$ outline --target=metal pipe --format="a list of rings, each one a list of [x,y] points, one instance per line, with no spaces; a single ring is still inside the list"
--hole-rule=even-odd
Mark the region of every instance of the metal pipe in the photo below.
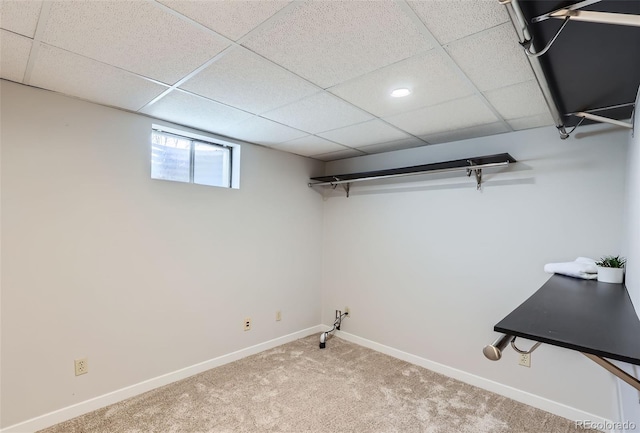
[[[604,107],[586,110],[581,111],[584,113],[595,113],[601,111],[607,111],[620,108],[633,107],[635,104],[635,102],[629,102],[631,103],[626,103],[613,105]],[[569,115],[573,115],[577,114],[577,112],[573,112],[571,113],[566,113],[567,117]]]
[[[574,114],[574,116],[581,117],[592,120],[605,123],[609,123],[615,125],[630,129],[633,129],[633,125],[630,123],[617,120],[597,115],[592,114],[587,112],[579,112]]]
[[[489,360],[496,361],[501,359],[502,353],[504,349],[509,343],[513,336],[508,334],[504,334],[497,338],[492,344],[488,345],[483,348],[483,353]]]
[[[552,17],[556,14],[561,11],[571,10],[575,10],[592,5],[598,3],[603,0],[585,0],[580,2],[542,15],[534,18],[531,20],[534,24],[548,19]]]
[[[319,348],[322,349],[326,347],[326,342],[328,337],[330,333],[336,330],[340,330],[341,322],[344,317],[348,316],[348,312],[343,313],[339,310],[336,310],[336,317],[332,328],[329,330],[321,333],[320,336]]]
[[[325,186],[343,184],[347,184],[355,182],[392,178],[402,177],[434,173],[441,173],[466,170],[474,170],[491,167],[509,166],[509,161],[505,161],[505,162],[476,165],[436,170],[426,170],[417,172],[375,176],[359,178],[348,180],[340,180],[323,182],[313,183],[309,183],[308,186]]]
[[[588,11],[563,9],[554,12],[548,16],[551,18],[565,19],[569,16],[572,21],[578,21],[629,26],[640,27],[640,16],[632,14],[612,13],[606,12]]]
[[[534,56],[526,56],[531,66],[544,98],[559,132],[561,139],[565,139],[570,136],[566,131],[563,119],[553,97],[549,84],[545,76],[538,58]],[[504,2],[499,2],[505,6],[513,24],[522,46],[531,53],[536,54],[535,48],[532,45],[532,38],[528,28],[527,22],[518,3],[518,0],[512,0]]]
[[[320,340],[319,347],[321,348],[325,348],[327,335],[328,335],[328,332],[322,332],[320,336]]]

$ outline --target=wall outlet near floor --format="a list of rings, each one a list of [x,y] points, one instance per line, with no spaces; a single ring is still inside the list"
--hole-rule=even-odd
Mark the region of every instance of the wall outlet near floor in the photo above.
[[[526,367],[531,367],[531,354],[529,353],[527,354],[520,354],[519,361],[519,365]]]
[[[251,330],[251,318],[245,318],[243,327],[244,331],[248,331]]]
[[[349,316],[351,315],[350,310],[351,309],[347,306],[345,306],[344,309],[344,313]]]
[[[281,311],[277,311],[276,314],[275,320],[277,321],[281,321],[282,320],[282,316]]]
[[[74,360],[75,368],[75,375],[77,376],[88,373],[88,358],[81,358],[83,359],[78,359]]]

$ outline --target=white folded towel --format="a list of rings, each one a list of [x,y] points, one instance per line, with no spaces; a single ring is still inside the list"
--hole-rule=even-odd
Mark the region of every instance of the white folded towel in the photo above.
[[[574,262],[590,265],[590,269],[585,272],[592,273],[597,273],[598,271],[596,263],[596,260],[590,258],[584,257],[578,257]]]
[[[544,272],[552,274],[555,273],[583,279],[597,279],[597,270],[596,261],[592,259],[583,257],[578,257],[575,261],[571,262],[555,263],[549,263],[544,266]]]

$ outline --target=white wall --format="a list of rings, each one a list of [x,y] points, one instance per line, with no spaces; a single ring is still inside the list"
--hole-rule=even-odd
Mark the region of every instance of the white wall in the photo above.
[[[241,190],[234,190],[150,180],[150,132],[153,119],[1,81],[2,203],[2,284],[1,423],[3,427],[206,360],[319,324],[322,199],[307,186],[308,176],[321,173],[322,163],[246,144],[242,148]],[[73,359],[88,356],[90,374],[74,377]],[[248,333],[241,330],[244,317],[253,317],[253,329]],[[282,322],[275,322],[275,311],[282,310]]]
[[[325,203],[324,233],[323,320],[329,323],[335,309],[348,305],[352,315],[341,327],[345,332],[541,397],[608,420],[619,419],[614,376],[576,352],[544,344],[532,355],[532,368],[519,367],[514,350],[507,350],[501,362],[486,361],[481,350],[497,336],[492,327],[539,288],[550,276],[542,271],[544,263],[572,260],[579,256],[598,257],[622,252],[625,168],[629,133],[600,126],[582,128],[570,139],[562,142],[554,128],[545,128],[328,163],[326,174],[346,173],[427,163],[509,151],[520,162],[496,175],[486,170],[483,191],[477,192],[474,181],[459,173],[369,187],[352,185],[351,198],[336,190]]]
[[[627,180],[625,249],[624,253],[627,258],[625,284],[632,300],[639,318],[640,318],[640,184],[640,115],[637,111],[640,103],[640,91],[635,102],[636,110],[634,126],[634,132],[630,139],[629,155],[627,168],[628,176]],[[619,385],[622,403],[621,421],[633,421],[640,431],[640,392],[619,380]],[[636,378],[640,378],[640,366],[635,366],[619,363],[621,367]]]
[[[554,128],[529,131],[328,163],[327,173],[385,168],[508,151],[521,162],[497,175],[487,170],[482,193],[462,174],[434,176],[370,187],[354,186],[349,200],[338,190],[323,204],[318,194],[306,186],[309,175],[320,173],[322,163],[249,145],[243,145],[241,190],[231,190],[150,180],[148,137],[153,119],[1,81],[1,293],[2,363],[0,426],[7,426],[148,379],[333,319],[333,310],[348,305],[353,312],[342,330],[608,419],[618,419],[613,376],[575,352],[544,345],[534,353],[532,369],[517,366],[515,354],[507,349],[504,360],[492,363],[483,357],[480,348],[494,339],[493,325],[539,287],[549,277],[541,271],[545,262],[619,253],[623,246],[622,215],[628,134],[623,131],[601,133],[602,127],[584,128],[569,141],[560,141]],[[73,358],[89,356],[90,374],[74,377]],[[240,323],[245,316],[253,317],[253,331],[243,333]],[[273,321],[277,309],[283,311],[283,322]],[[632,153],[638,166],[637,138]],[[625,250],[632,263],[636,254]]]
[[[625,283],[629,292],[637,313],[640,319],[640,203],[640,114],[637,113],[640,106],[640,88],[635,103],[636,109],[634,124],[634,133],[631,135],[627,170],[628,170],[627,188],[626,229],[626,249],[625,253],[628,260],[626,270]]]

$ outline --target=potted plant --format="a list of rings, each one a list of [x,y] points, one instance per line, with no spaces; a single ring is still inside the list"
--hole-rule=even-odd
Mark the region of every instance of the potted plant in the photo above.
[[[597,280],[601,282],[614,283],[623,283],[624,268],[626,261],[625,257],[615,256],[603,256],[596,264],[598,271]]]

